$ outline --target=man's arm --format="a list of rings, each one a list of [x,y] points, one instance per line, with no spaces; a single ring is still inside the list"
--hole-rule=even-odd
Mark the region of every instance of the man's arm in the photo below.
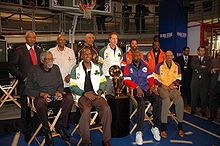
[[[25,86],[24,95],[38,97],[40,96],[40,90],[39,92],[38,87],[36,83],[35,82],[36,77],[35,76],[36,71],[35,70],[35,65],[31,70],[27,77],[27,79],[25,83]]]
[[[84,94],[84,90],[83,90],[78,87],[76,75],[76,69],[78,66],[79,65],[75,65],[72,69],[71,74],[70,84],[70,88],[73,93],[78,95],[81,96]]]
[[[19,69],[19,63],[20,59],[21,55],[20,57],[21,49],[23,48],[17,48],[13,50],[12,50],[11,54],[9,56],[9,64],[13,65],[11,67],[11,71],[12,75],[17,77],[19,79],[24,80],[25,77],[23,76]]]

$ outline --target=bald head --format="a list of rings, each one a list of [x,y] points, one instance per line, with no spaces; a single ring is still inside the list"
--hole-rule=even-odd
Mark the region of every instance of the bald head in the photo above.
[[[137,63],[138,65],[141,61],[141,52],[139,50],[135,50],[132,54],[132,58],[133,62]]]
[[[93,45],[95,38],[93,34],[92,33],[88,33],[85,35],[85,39],[83,40],[85,40],[85,44],[88,46],[93,46]]]
[[[171,63],[174,57],[173,52],[169,50],[167,52],[166,50],[165,57],[167,63]]]
[[[58,48],[59,47],[61,49],[64,49],[66,43],[66,39],[64,34],[59,34],[57,37]],[[63,50],[61,50],[61,51],[62,51]]]

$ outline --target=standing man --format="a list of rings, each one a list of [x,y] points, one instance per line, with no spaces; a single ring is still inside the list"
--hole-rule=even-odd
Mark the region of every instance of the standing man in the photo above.
[[[167,120],[171,99],[175,105],[176,114],[177,116],[178,124],[177,129],[178,127],[178,133],[180,137],[184,137],[184,133],[182,125],[184,108],[184,103],[180,93],[178,90],[179,83],[181,80],[181,71],[179,65],[173,61],[174,56],[172,52],[171,51],[167,51],[165,55],[165,61],[158,64],[155,69],[154,73],[155,83],[158,87],[158,91],[160,96],[162,99],[161,121],[161,137],[166,138],[167,138],[166,126]]]
[[[137,126],[136,139],[136,143],[139,145],[143,145],[143,139],[142,137],[144,129],[145,106],[145,99],[150,101],[152,103],[153,107],[153,121],[154,125],[151,129],[151,131],[155,140],[160,141],[160,138],[161,140],[159,129],[156,127],[159,127],[161,123],[161,99],[158,95],[158,93],[155,86],[154,85],[154,79],[152,73],[149,73],[148,68],[144,62],[141,58],[141,53],[137,50],[132,54],[133,58],[132,63],[127,65],[124,70],[124,82],[126,86],[133,89],[134,96],[136,99],[138,103],[137,112]]]
[[[70,138],[66,132],[64,128],[68,127],[68,116],[72,108],[73,102],[73,98],[71,94],[70,93],[66,94],[63,94],[63,90],[64,88],[63,84],[63,80],[58,66],[53,64],[53,58],[54,60],[52,53],[48,51],[49,52],[42,52],[40,57],[41,59],[41,64],[34,66],[28,75],[28,76],[25,87],[25,95],[31,96],[35,97],[34,103],[36,108],[37,114],[41,122],[45,132],[45,141],[47,145],[48,146],[53,146],[54,144],[51,133],[50,128],[48,124],[48,107],[57,107],[61,106],[62,110],[61,115],[57,124],[56,125],[56,130],[61,136],[63,140],[68,141],[70,140]]]
[[[64,83],[64,91],[68,93],[70,93],[69,85],[70,79],[70,73],[72,68],[76,63],[75,53],[74,53],[73,49],[71,49],[65,46],[66,42],[66,39],[64,34],[59,34],[57,38],[57,46],[48,50],[53,54],[54,60],[54,64],[57,64],[59,66]]]
[[[149,66],[149,71],[152,72],[153,72],[157,64],[163,62],[165,58],[165,53],[160,49],[160,45],[159,41],[154,41],[152,45],[152,47],[151,51],[147,53],[147,57],[145,58],[147,58],[146,62]]]
[[[43,50],[35,45],[36,39],[36,34],[32,31],[27,31],[25,35],[26,44],[19,47],[14,50],[13,50],[12,54],[9,59],[9,63],[16,67],[12,69],[15,76],[19,79],[18,88],[18,93],[21,97],[21,113],[22,127],[22,131],[24,135],[25,141],[28,142],[31,137],[31,111],[29,107],[27,105],[27,97],[23,95],[23,92],[25,84],[26,79],[29,72],[32,66],[37,64],[40,63],[40,54],[42,51]]]
[[[181,93],[181,94],[185,100],[187,105],[190,105],[191,101],[191,96],[190,89],[191,91],[190,87],[192,75],[191,62],[192,58],[193,57],[189,56],[190,48],[188,47],[184,47],[183,50],[183,55],[180,56],[175,59],[175,61],[179,64],[181,69],[182,79],[180,83],[181,85],[180,89]]]
[[[111,126],[112,116],[110,108],[107,102],[102,95],[104,92],[106,79],[102,72],[101,68],[97,65],[92,62],[92,54],[89,48],[84,48],[82,51],[82,57],[83,59],[78,65],[74,66],[71,72],[71,79],[70,84],[72,92],[73,92],[77,95],[78,103],[81,113],[81,117],[79,121],[79,130],[82,137],[82,145],[85,146],[89,146],[91,143],[89,128],[90,127],[91,111],[92,107],[96,108],[99,114],[103,128],[103,146],[110,146],[109,142],[111,138]]]
[[[196,112],[196,107],[198,103],[198,100],[200,97],[201,101],[201,108],[202,108],[201,112],[202,116],[206,117],[207,99],[208,94],[209,80],[210,70],[211,60],[209,56],[205,56],[205,49],[203,46],[199,46],[197,50],[198,56],[192,58],[191,65],[193,71],[192,75],[191,88],[191,114],[195,114]]]
[[[95,36],[91,33],[87,33],[85,36],[84,41],[85,39],[85,41],[84,45],[80,48],[78,49],[77,54],[77,62],[79,63],[82,59],[82,55],[81,53],[82,49],[86,47],[90,49],[92,53],[92,59],[93,63],[96,63],[97,65],[98,61],[98,54],[99,56],[98,51],[98,47],[97,49],[94,45]]]
[[[105,76],[107,80],[106,86],[107,86],[106,96],[107,95],[114,93],[114,90],[112,80],[110,78],[109,72],[109,68],[113,65],[119,65],[117,66],[121,67],[122,57],[122,50],[117,46],[118,40],[118,34],[115,32],[113,32],[109,34],[109,41],[110,43],[105,47],[100,50],[99,55],[99,63],[102,64],[102,69],[103,73]]]
[[[220,53],[219,51],[216,58],[212,60],[211,68],[211,72],[212,76],[211,77],[210,87],[209,94],[210,92],[209,101],[210,116],[209,120],[213,121],[216,118],[217,114],[218,107],[220,106],[220,89],[219,91],[220,87]]]
[[[149,15],[147,14],[150,13],[148,9],[147,9],[143,3],[143,1],[141,0],[139,0],[137,5],[136,6],[135,20],[136,28],[136,33],[142,33],[146,31],[145,28],[145,16]]]
[[[130,50],[124,54],[122,63],[121,66],[123,71],[123,68],[127,65],[132,63],[132,60],[133,56],[132,58],[133,52],[134,52],[138,50],[138,41],[136,39],[132,39],[130,42]],[[142,61],[144,59],[144,55],[140,52],[141,57]]]
[[[124,5],[122,7],[122,13],[123,23],[123,27],[124,33],[128,33],[130,23],[129,18],[129,17],[132,13],[132,7],[130,6],[128,6],[128,1],[126,1],[128,0],[124,1]]]

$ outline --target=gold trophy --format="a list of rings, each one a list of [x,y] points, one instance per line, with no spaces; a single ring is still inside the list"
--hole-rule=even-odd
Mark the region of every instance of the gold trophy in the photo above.
[[[123,77],[120,75],[122,75],[122,71],[120,67],[116,65],[114,65],[109,68],[109,73],[112,78],[114,89],[115,94],[115,98],[127,98],[126,93],[127,95],[125,85],[123,83]]]

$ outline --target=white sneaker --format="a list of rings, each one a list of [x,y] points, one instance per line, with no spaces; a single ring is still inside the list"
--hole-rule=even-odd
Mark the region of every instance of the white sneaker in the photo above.
[[[139,145],[143,145],[143,138],[142,137],[143,135],[141,131],[137,131],[136,134],[136,144]]]
[[[156,127],[152,127],[151,130],[152,133],[154,138],[156,141],[160,141],[161,139],[160,133],[158,128]]]

